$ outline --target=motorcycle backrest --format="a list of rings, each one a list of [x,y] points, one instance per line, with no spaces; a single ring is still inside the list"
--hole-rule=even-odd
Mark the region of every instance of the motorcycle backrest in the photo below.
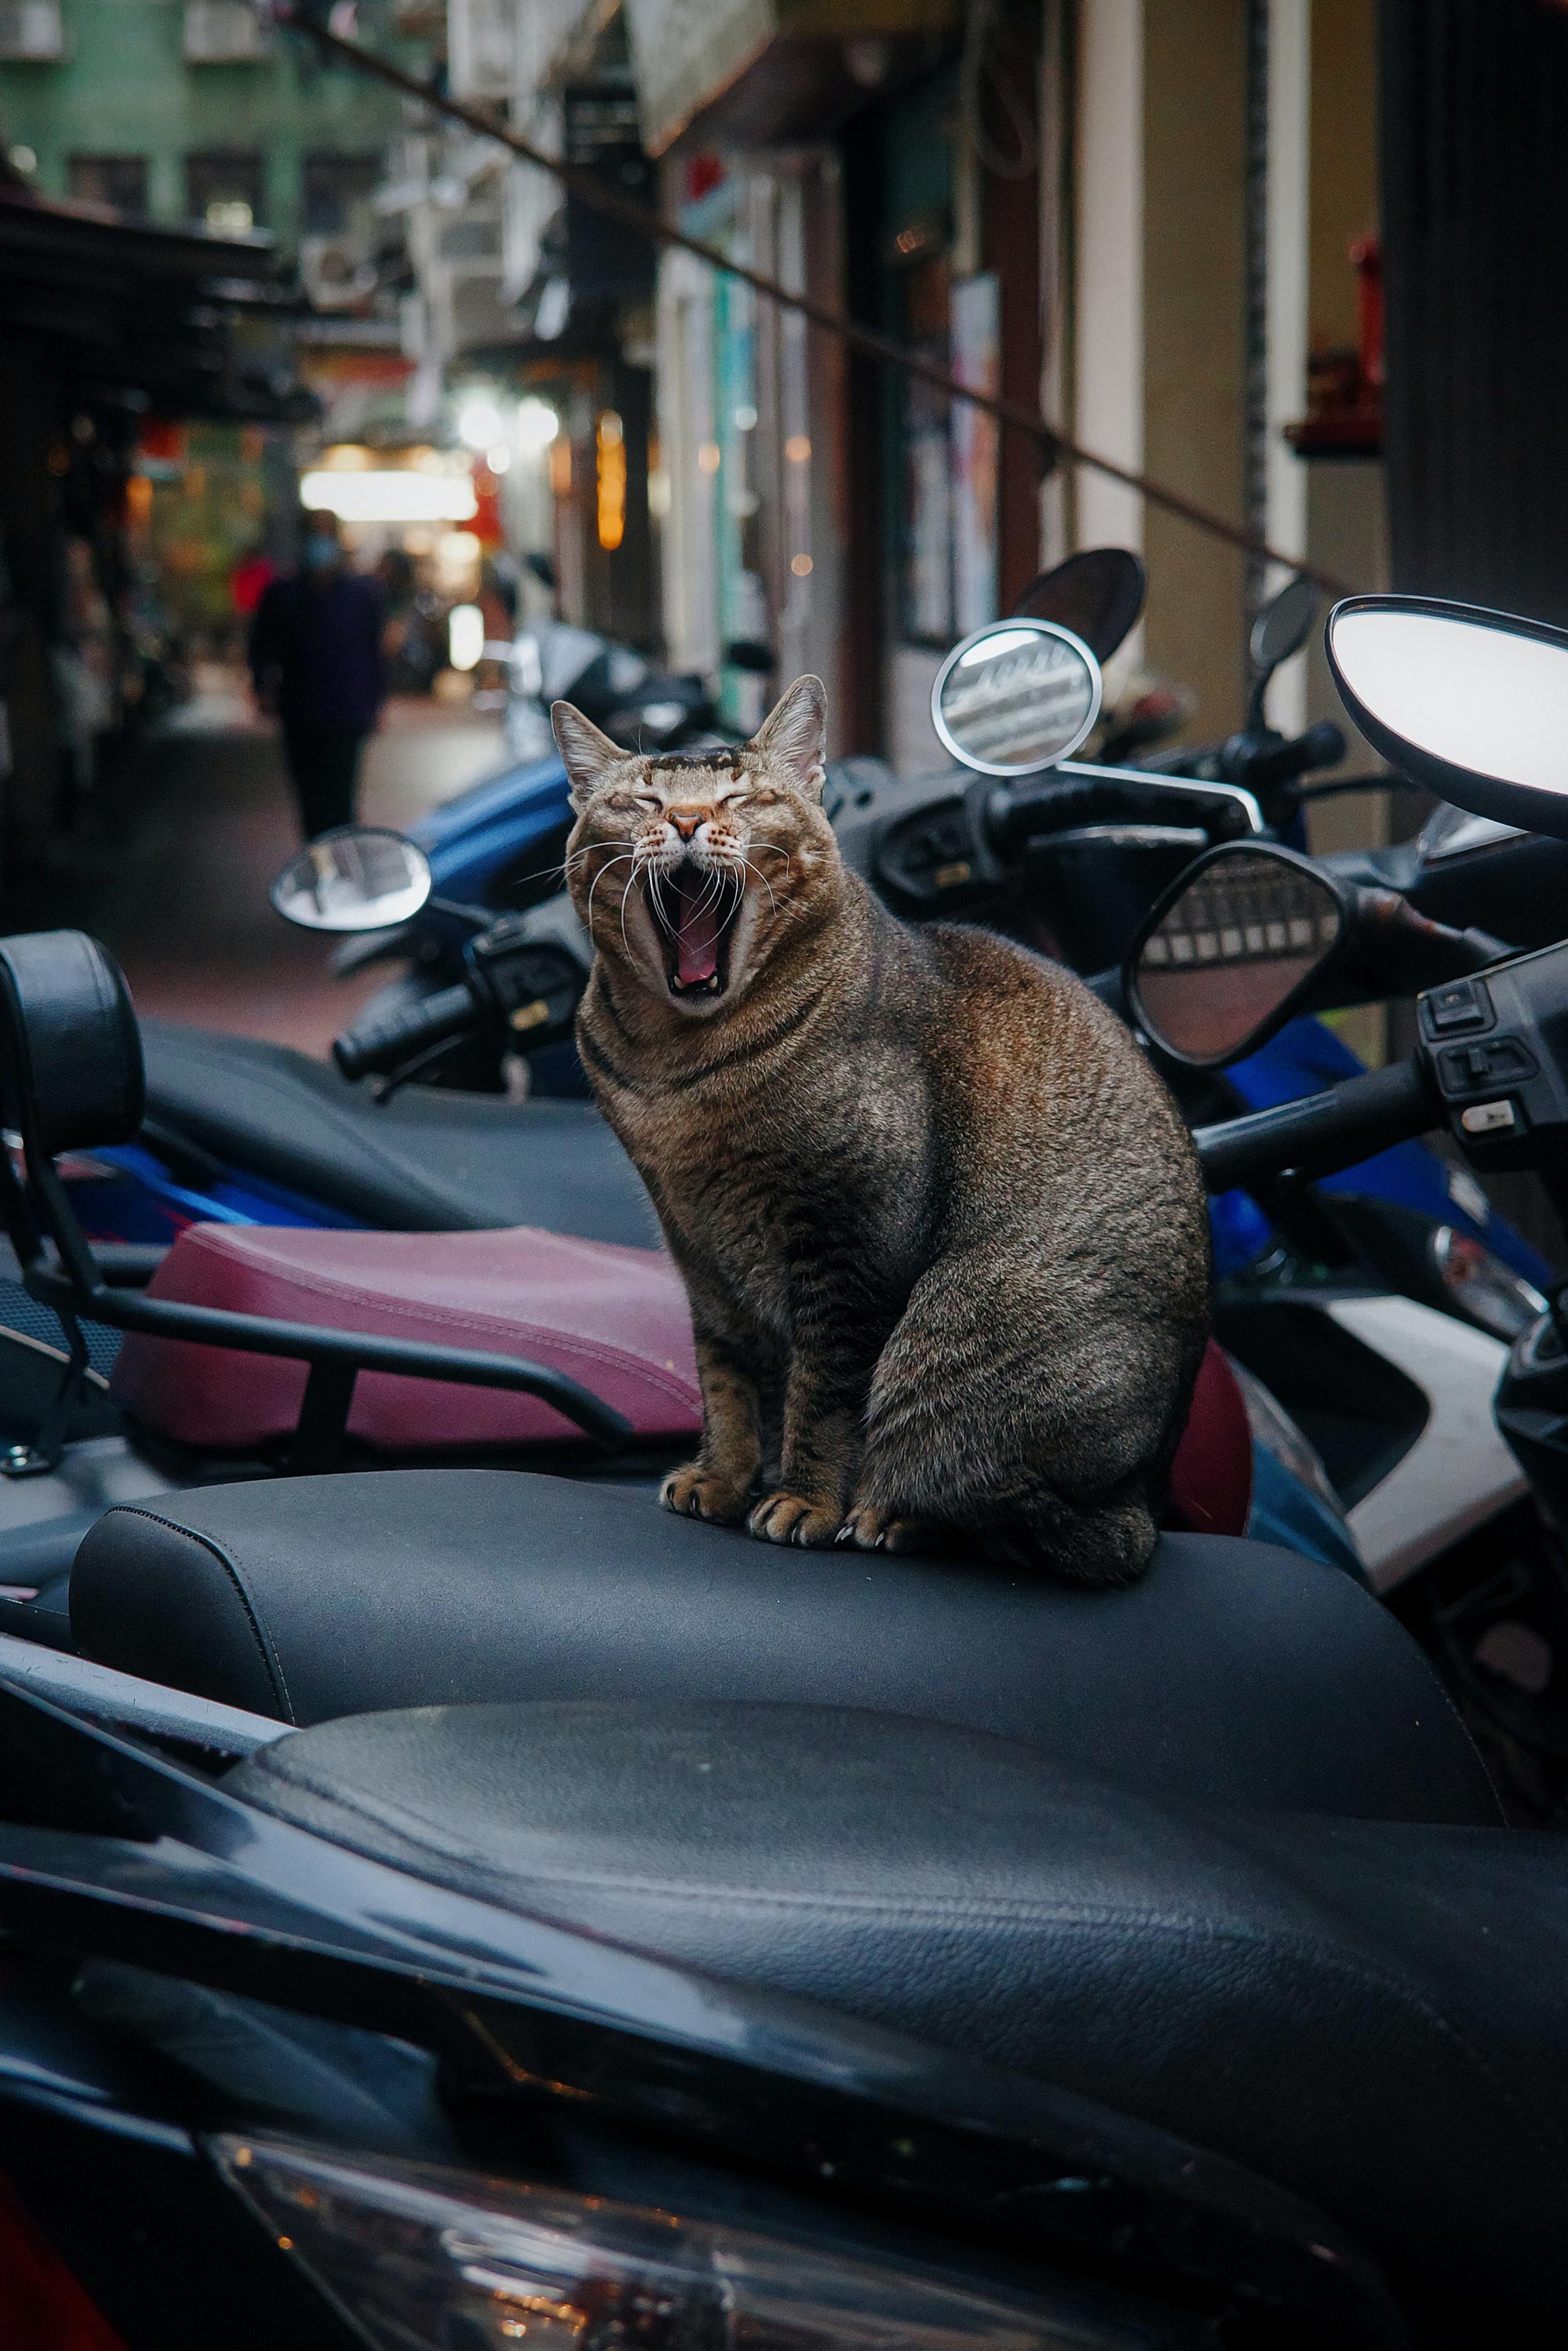
[[[19,1129],[28,1154],[53,1157],[70,1149],[119,1144],[132,1140],[141,1127],[146,1097],[140,1029],[124,977],[113,957],[97,942],[81,931],[58,930],[0,938],[0,1074],[6,1123]]]

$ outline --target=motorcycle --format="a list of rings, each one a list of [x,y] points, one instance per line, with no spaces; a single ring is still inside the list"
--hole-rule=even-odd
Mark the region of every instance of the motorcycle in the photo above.
[[[94,1514],[134,1480],[152,1491],[214,1478],[236,1462],[298,1468],[337,1458],[349,1434],[375,1458],[502,1458],[519,1447],[576,1466],[570,1429],[536,1386],[536,1405],[436,1395],[408,1381],[365,1383],[350,1429],[345,1323],[412,1345],[442,1322],[560,1364],[594,1389],[596,1366],[612,1380],[614,1426],[642,1448],[634,1466],[653,1477],[689,1441],[698,1410],[683,1307],[668,1266],[636,1259],[661,1342],[662,1374],[650,1381],[645,1351],[619,1345],[617,1290],[593,1252],[572,1251],[561,1238],[653,1241],[653,1220],[633,1175],[591,1112],[556,1140],[560,1218],[542,1211],[538,1168],[523,1168],[533,1196],[509,1217],[471,1213],[470,1223],[547,1228],[409,1249],[385,1236],[347,1237],[350,1220],[209,1186],[207,1197],[157,1165],[144,1120],[134,1138],[71,1155],[65,1191],[92,1233],[120,1242],[122,1285],[151,1271],[150,1232],[116,1209],[117,1191],[169,1220],[180,1241],[149,1296],[266,1314],[295,1330],[339,1325],[338,1389],[295,1370],[237,1360],[218,1378],[191,1349],[138,1343],[121,1356],[99,1308],[78,1312],[86,1369],[55,1353],[57,1399],[11,1448],[10,1474],[58,1477],[57,1515],[37,1528],[15,1574],[15,1607],[59,1615],[72,1553]],[[1312,1550],[1390,1589],[1521,1499],[1519,1475],[1475,1406],[1495,1380],[1498,1338],[1532,1311],[1529,1280],[1458,1225],[1446,1188],[1435,1213],[1410,1212],[1397,1296],[1367,1295],[1365,1242],[1307,1270],[1275,1245],[1266,1261],[1271,1294],[1227,1299],[1221,1332],[1240,1370],[1251,1471],[1236,1525]],[[492,925],[471,940],[465,984],[379,1028],[370,1021],[338,1047],[342,1070],[407,1078],[434,1041],[465,1033],[566,1033],[584,974],[563,929],[553,946],[528,918]],[[303,852],[277,884],[280,911],[327,932],[406,923],[431,887],[428,862],[401,837],[361,831]],[[948,815],[916,789],[904,788],[912,806],[840,814],[845,849],[889,897],[915,903]],[[1171,795],[1220,833],[1234,828],[1244,793],[1073,768],[1072,794]],[[977,810],[1000,845],[1019,814],[1058,793],[1062,745],[1051,744],[1059,771],[1041,778],[1040,760],[982,788],[1001,808]],[[1217,1206],[1222,1273],[1265,1257],[1272,1229],[1239,1194]],[[557,1107],[476,1104],[498,1149]],[[297,1061],[271,1048],[240,1048],[238,1077],[252,1121],[267,1122],[271,1104],[255,1100],[258,1064]],[[1099,691],[1091,655],[1050,622],[1028,623],[1049,646],[1077,646],[1090,699]],[[1451,935],[1436,949],[1468,968],[1499,948]],[[230,1106],[209,1081],[204,1115],[221,1121]],[[459,1147],[485,1132],[453,1117]],[[1445,1481],[1428,1475],[1435,1456],[1449,1465]],[[1411,933],[1429,956],[1437,934]],[[971,643],[1008,642],[1006,627]]]
[[[55,1658],[29,1686],[4,1652],[0,2129],[7,2278],[24,2274],[56,2330],[141,2351],[228,2341],[423,2351],[556,2333],[593,2345],[980,2340],[1111,2346],[1543,2346],[1560,2337],[1564,1862],[1555,1840],[1508,1829],[1415,1644],[1346,1577],[1239,1541],[1168,1536],[1144,1583],[1111,1599],[917,1562],[778,1558],[722,1531],[653,1516],[636,1498],[531,1479],[393,1474],[246,1488],[104,1525],[92,1562],[99,1663]],[[1529,1165],[1561,1188],[1568,946],[1553,946],[1421,990],[1409,1060],[1199,1134],[1211,1186],[1335,1167],[1441,1125],[1479,1172]],[[1335,611],[1330,655],[1355,719],[1398,767],[1460,804],[1568,833],[1557,753],[1568,718],[1568,633],[1407,598],[1358,598]],[[1337,884],[1270,843],[1218,845],[1135,941],[1120,984],[1156,1050],[1199,1068],[1319,987],[1353,945]],[[1515,1345],[1499,1411],[1552,1515],[1563,1508],[1568,1354],[1549,1308]],[[1499,744],[1493,705],[1506,690],[1539,722]],[[493,1588],[451,1579],[486,1545],[509,1571]]]

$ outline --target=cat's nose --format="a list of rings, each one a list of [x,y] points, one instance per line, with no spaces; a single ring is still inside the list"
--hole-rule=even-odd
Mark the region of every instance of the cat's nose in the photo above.
[[[665,819],[675,830],[683,841],[689,841],[710,812],[705,807],[676,806],[665,808]]]

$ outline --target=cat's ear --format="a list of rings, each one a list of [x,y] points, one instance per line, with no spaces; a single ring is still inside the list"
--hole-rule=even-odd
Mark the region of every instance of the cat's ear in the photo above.
[[[629,757],[572,705],[560,699],[551,705],[550,719],[555,738],[568,773],[571,806],[580,812],[612,768]]]
[[[770,768],[807,799],[821,799],[825,779],[826,693],[821,680],[809,674],[797,679],[782,695],[748,747]]]

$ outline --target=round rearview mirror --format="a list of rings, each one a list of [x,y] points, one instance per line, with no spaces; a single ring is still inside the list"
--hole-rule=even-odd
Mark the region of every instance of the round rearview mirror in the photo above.
[[[273,883],[269,897],[276,911],[292,925],[310,929],[337,933],[374,931],[397,925],[417,913],[431,895],[432,875],[428,861],[419,846],[394,831],[352,826],[320,837],[294,858]]]
[[[1220,846],[1187,870],[1153,914],[1127,959],[1126,994],[1138,1025],[1167,1055],[1191,1067],[1217,1067],[1259,1047],[1337,949],[1346,925],[1335,886],[1304,859],[1268,844]]]
[[[1468,606],[1407,597],[1369,596],[1342,601],[1331,614],[1326,642],[1331,667],[1345,705],[1366,737],[1396,768],[1452,803],[1503,823],[1568,838],[1568,633],[1552,627]]]
[[[1267,674],[1301,648],[1312,629],[1321,605],[1320,591],[1309,579],[1298,577],[1291,580],[1261,609],[1254,623],[1249,641],[1250,657],[1255,669]]]
[[[1009,778],[1035,773],[1066,758],[1086,739],[1099,713],[1103,691],[1099,665],[1088,646],[1070,631],[1053,622],[1021,616],[990,624],[967,637],[948,654],[938,674],[932,693],[932,721],[941,742],[958,762],[979,773]]]

